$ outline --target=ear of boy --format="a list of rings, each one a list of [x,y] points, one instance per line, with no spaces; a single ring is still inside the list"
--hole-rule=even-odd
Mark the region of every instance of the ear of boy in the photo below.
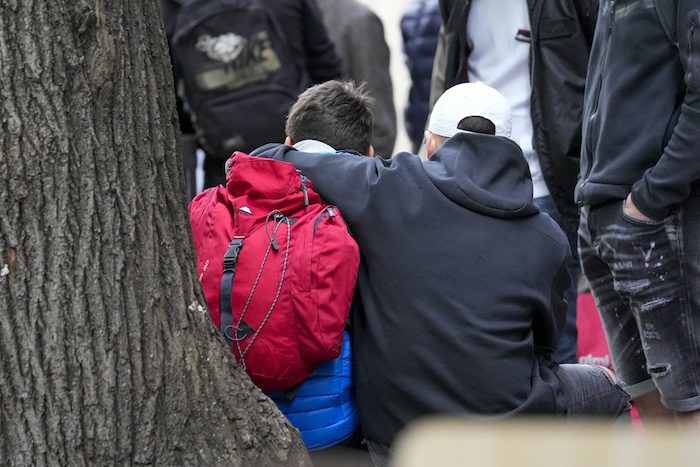
[[[435,151],[440,147],[443,142],[443,138],[427,130],[426,130],[424,134],[426,145],[426,154],[429,159]]]

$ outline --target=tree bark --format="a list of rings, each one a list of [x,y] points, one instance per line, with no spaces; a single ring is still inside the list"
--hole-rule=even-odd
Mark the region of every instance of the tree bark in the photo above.
[[[309,459],[299,434],[239,368],[211,322],[199,284],[186,207],[182,167],[177,146],[177,123],[171,70],[157,2],[116,0],[0,0],[0,343],[0,465],[310,465]]]

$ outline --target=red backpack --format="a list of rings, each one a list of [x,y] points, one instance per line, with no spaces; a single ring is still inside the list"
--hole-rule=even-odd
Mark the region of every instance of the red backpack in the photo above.
[[[250,156],[237,152],[230,158],[226,187],[220,186],[206,190],[192,201],[189,210],[198,262],[198,271],[212,319],[222,333],[237,359],[256,385],[266,392],[292,387],[307,378],[319,362],[339,357],[346,322],[356,281],[359,262],[359,250],[338,209],[321,203],[310,182],[289,163]]]

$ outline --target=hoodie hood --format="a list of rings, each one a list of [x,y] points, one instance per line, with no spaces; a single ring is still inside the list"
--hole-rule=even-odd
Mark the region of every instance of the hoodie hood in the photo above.
[[[539,210],[533,201],[533,190],[530,172],[524,156],[518,145],[510,139],[488,135],[460,133],[449,139],[433,153],[429,160],[423,163],[427,175],[434,185],[447,197],[456,203],[468,209],[491,217],[510,218],[526,216],[538,213]]]

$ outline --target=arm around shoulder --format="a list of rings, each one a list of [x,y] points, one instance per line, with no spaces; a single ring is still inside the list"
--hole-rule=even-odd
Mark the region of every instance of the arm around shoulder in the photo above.
[[[361,216],[371,196],[373,186],[379,178],[379,173],[383,165],[379,157],[363,157],[349,154],[335,153],[331,154],[301,152],[290,146],[278,144],[270,144],[256,150],[251,154],[260,157],[266,157],[291,163],[305,176],[311,181],[313,188],[326,202],[338,206],[347,220],[351,222]]]

